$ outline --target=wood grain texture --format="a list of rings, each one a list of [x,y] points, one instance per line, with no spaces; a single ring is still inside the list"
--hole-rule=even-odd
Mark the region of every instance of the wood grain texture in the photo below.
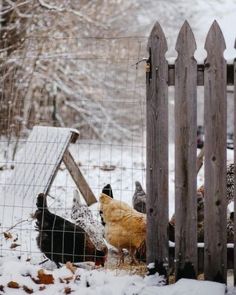
[[[205,48],[207,52],[207,58],[205,62],[205,67],[204,80],[205,84],[204,89],[205,101],[204,114],[205,136],[205,214],[204,218],[205,222],[205,230],[204,237],[205,241],[204,266],[205,279],[214,281],[225,282],[226,280],[227,261],[226,242],[226,120],[227,112],[226,89],[226,62],[223,56],[223,53],[226,47],[223,35],[218,24],[215,20],[209,31],[206,39]]]
[[[88,206],[92,205],[92,204],[97,202],[97,200],[94,195],[88,184],[85,179],[79,168],[75,162],[72,156],[68,150],[66,150],[63,157],[63,161],[66,167],[70,173],[73,179],[84,198]]]
[[[147,74],[147,106],[146,110],[147,124],[147,171],[146,175],[147,195],[147,263],[156,262],[160,266],[159,273],[164,263],[168,263],[168,175],[168,87],[167,83],[168,75],[168,65],[165,56],[167,49],[166,39],[159,23],[156,23],[153,28],[148,41],[148,49],[150,56],[148,61],[149,67]]]
[[[234,60],[234,183],[236,183],[236,149],[235,151],[236,143],[236,60]],[[234,247],[234,285],[236,285],[236,247]],[[236,189],[234,189],[234,212],[236,212]],[[234,217],[234,233],[236,233],[236,225],[235,214]],[[234,245],[236,245],[236,235],[234,235]],[[236,49],[236,39],[235,42],[235,46],[234,46]]]
[[[177,38],[176,49],[178,53],[178,57],[175,63],[175,216],[176,220],[175,235],[175,242],[176,276],[177,280],[182,277],[195,278],[197,273],[197,196],[196,198],[197,185],[196,181],[197,177],[197,170],[196,166],[197,156],[197,69],[197,63],[193,56],[196,49],[196,44],[195,39],[189,24],[185,21]]]
[[[197,67],[197,85],[199,86],[203,86],[204,84],[204,73],[205,65],[203,64],[198,64]],[[169,64],[168,69],[168,85],[171,86],[175,85],[175,65],[173,64]],[[227,85],[234,85],[234,65],[232,64],[227,64]]]

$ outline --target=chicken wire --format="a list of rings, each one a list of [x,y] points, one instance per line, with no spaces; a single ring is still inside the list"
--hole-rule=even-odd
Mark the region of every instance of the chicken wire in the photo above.
[[[12,196],[8,195],[6,187],[11,185],[12,177],[17,166],[23,162],[25,169],[29,169],[29,164],[22,155],[22,151],[35,125],[74,128],[80,130],[80,138],[76,143],[70,144],[69,149],[77,164],[97,199],[106,184],[111,184],[115,199],[123,201],[132,206],[132,198],[135,188],[135,181],[140,181],[145,187],[145,67],[143,62],[139,63],[146,55],[147,37],[68,37],[40,37],[39,40],[44,43],[44,49],[39,53],[34,50],[36,36],[27,39],[28,51],[14,52],[2,59],[2,72],[6,74],[7,79],[2,76],[2,94],[1,139],[0,180],[1,198],[0,209],[2,213],[0,249],[0,256],[17,256],[24,260],[29,260],[34,264],[42,263],[46,258],[42,251],[38,248],[36,241],[38,233],[35,229],[35,220],[32,214],[35,212],[37,195],[29,196],[29,203],[23,202],[24,196],[17,191]],[[50,212],[72,222],[71,217],[74,193],[76,186],[64,164],[62,162],[47,197]],[[35,163],[42,166],[42,171],[38,177],[46,178],[47,172],[45,160],[28,157]],[[90,209],[95,220],[100,223],[100,217],[98,204],[93,204]],[[50,144],[54,144],[54,148],[58,148],[62,143],[58,137],[55,141],[51,138],[43,143],[50,149]],[[35,187],[32,192],[36,191],[37,179],[32,177],[31,187]],[[37,147],[37,140],[31,138],[30,144]],[[25,171],[25,175],[33,173],[37,175],[36,171]],[[42,265],[48,267],[53,267],[48,261]],[[111,260],[113,265],[116,261],[112,253]],[[53,161],[47,160],[47,165],[53,165]],[[22,213],[27,207],[31,210],[26,213]],[[54,38],[56,44],[60,43],[60,47],[54,46]],[[79,254],[84,257],[86,249]],[[27,75],[23,75],[23,71],[27,71]],[[8,199],[14,200],[9,204]],[[34,153],[32,149],[29,154]]]

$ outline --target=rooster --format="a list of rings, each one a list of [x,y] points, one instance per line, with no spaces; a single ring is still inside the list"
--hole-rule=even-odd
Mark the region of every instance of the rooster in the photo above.
[[[89,235],[90,239],[93,243],[95,246],[97,250],[103,250],[106,246],[104,240],[104,228],[101,223],[94,219],[92,213],[90,209],[86,204],[82,204],[80,196],[78,190],[75,190],[74,193],[73,203],[71,215],[71,219],[75,221],[75,224],[79,226]]]
[[[66,263],[67,261],[74,262],[94,261],[96,265],[104,265],[108,248],[104,247],[101,251],[97,249],[91,241],[87,233],[80,227],[57,215],[53,214],[49,211],[47,206],[46,195],[42,194],[38,195],[36,206],[37,204],[37,209],[35,213],[36,223],[36,229],[39,233],[37,237],[37,244],[40,250],[44,253],[46,257],[53,261],[60,267],[60,263]]]
[[[146,237],[146,215],[138,212],[124,202],[113,199],[105,194],[102,193],[100,197],[100,209],[102,212],[105,224],[105,238],[107,242],[118,249],[120,258],[119,263],[124,263],[124,254],[122,249],[127,249],[131,257],[131,263],[137,263],[137,260],[135,256],[136,252],[144,242]]]

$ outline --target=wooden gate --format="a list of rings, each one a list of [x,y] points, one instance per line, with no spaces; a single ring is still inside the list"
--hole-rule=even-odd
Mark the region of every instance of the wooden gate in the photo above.
[[[204,64],[197,64],[194,55],[197,47],[193,33],[188,23],[184,23],[179,33],[176,44],[178,55],[175,64],[169,65],[165,57],[168,48],[165,36],[161,27],[157,22],[154,26],[148,41],[149,58],[147,64],[146,84],[147,88],[147,218],[148,225],[147,232],[147,263],[156,262],[160,267],[169,263],[168,212],[168,86],[175,85],[175,222],[175,272],[176,278],[182,277],[190,269],[194,277],[198,271],[197,217],[197,170],[196,166],[197,144],[197,86],[204,85],[204,118],[205,140],[205,196],[204,219],[204,275],[205,279],[222,282],[226,282],[227,268],[226,212],[227,208],[226,199],[226,168],[227,100],[226,89],[227,85],[236,85],[236,63],[228,65],[223,55],[226,48],[224,38],[218,23],[214,21],[206,37],[205,48],[207,52],[207,57]]]

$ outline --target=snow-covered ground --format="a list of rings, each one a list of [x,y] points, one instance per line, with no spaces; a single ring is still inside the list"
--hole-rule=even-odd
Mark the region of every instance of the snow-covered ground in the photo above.
[[[86,270],[79,268],[72,268],[69,266],[65,266],[52,272],[41,269],[28,263],[22,263],[16,259],[2,259],[0,262],[0,294],[43,294],[48,295],[61,294],[100,295],[150,295],[154,294],[165,295],[189,295],[190,290],[193,295],[209,295],[207,294],[222,295],[225,293],[225,285],[217,283],[189,280],[182,279],[175,284],[168,286],[163,286],[163,279],[157,274],[155,275],[142,277],[137,275],[129,275],[124,272],[117,273],[116,271],[102,270]]]
[[[110,183],[113,189],[115,198],[131,204],[134,191],[134,182],[137,180],[141,182],[145,189],[145,146],[137,143],[128,143],[124,145],[108,144],[92,141],[89,142],[79,141],[78,144],[71,144],[70,150],[81,169],[86,179],[97,197],[98,197],[104,185]],[[21,286],[20,290],[23,294],[22,287],[24,285],[33,289],[35,294],[41,287],[32,281],[32,276],[37,276],[37,271],[42,267],[49,269],[55,269],[54,265],[46,263],[39,267],[39,263],[45,259],[44,255],[37,249],[36,240],[37,233],[34,228],[34,222],[30,216],[24,216],[25,222],[17,226],[10,230],[8,230],[11,225],[12,216],[6,216],[1,226],[0,247],[0,255],[7,258],[3,258],[0,263],[0,285],[5,285],[12,280],[16,280]],[[189,285],[183,281],[178,283],[175,287],[170,287],[161,288],[147,285],[148,279],[122,271],[100,270],[87,271],[78,269],[75,274],[70,274],[69,270],[64,267],[60,270],[52,270],[52,273],[55,278],[55,284],[47,287],[41,294],[48,294],[63,293],[66,287],[79,291],[83,294],[100,294],[101,290],[106,290],[104,294],[179,294],[180,290],[184,294],[184,288],[189,291]],[[73,192],[75,185],[63,163],[53,183],[48,200],[50,204],[50,210],[63,217],[70,219],[70,212],[72,204]],[[169,152],[169,215],[172,215],[174,211],[174,145],[170,145]],[[5,183],[9,182],[13,170],[10,169],[11,164],[17,165],[17,163],[7,163],[2,157],[0,166],[5,164],[8,168],[0,172],[0,190],[2,191]],[[191,287],[195,290],[193,294],[204,294],[208,288],[215,288],[222,294],[222,286],[214,285],[204,285],[194,287],[194,283],[190,283]],[[92,208],[94,215],[99,219],[98,204],[93,204]],[[64,283],[59,283],[59,278],[72,277],[68,284]],[[203,183],[203,169],[201,169],[198,178],[198,185]],[[85,282],[86,278],[90,278],[92,283],[89,288],[85,286]],[[227,156],[230,163],[233,159],[233,152],[229,151]],[[10,232],[12,237],[8,238],[4,237],[3,232]],[[31,276],[24,277],[25,270],[30,272]],[[154,284],[158,283],[160,278],[156,277]],[[14,291],[7,288],[10,295]],[[77,275],[80,275],[80,280],[75,279]],[[14,248],[11,248],[14,243],[18,245]],[[17,261],[17,256],[21,256],[20,261]],[[16,267],[11,267],[12,263]],[[111,286],[120,286],[115,288]],[[4,143],[1,148],[5,147]],[[10,272],[14,269],[13,273]]]

